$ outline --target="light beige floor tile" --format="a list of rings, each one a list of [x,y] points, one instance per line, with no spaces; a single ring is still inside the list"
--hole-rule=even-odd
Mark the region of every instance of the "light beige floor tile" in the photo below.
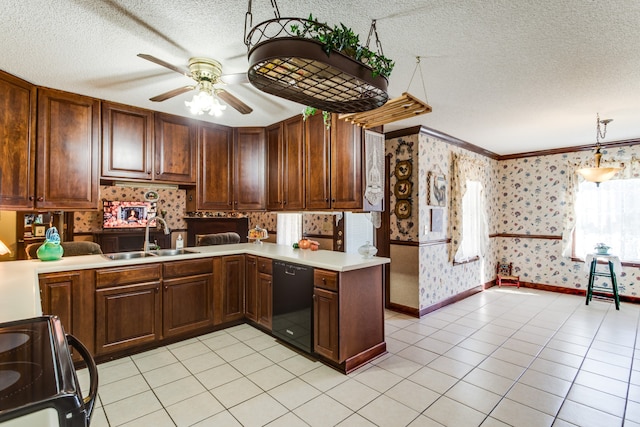
[[[293,357],[299,355],[296,352],[282,345],[278,344],[261,351],[260,353],[274,362],[279,363],[285,360]]]
[[[232,361],[229,363],[245,376],[250,374],[254,372],[267,367],[273,365],[272,361],[258,353],[253,353],[248,355]]]
[[[242,377],[210,390],[211,394],[221,403],[227,408],[230,408],[260,394],[264,391],[261,389],[248,379],[244,377]]]
[[[225,332],[226,333],[216,335],[208,338],[202,339],[201,340],[206,346],[215,351],[241,342],[238,339],[232,336]]]
[[[375,365],[401,377],[406,377],[412,374],[418,370],[423,366],[406,358],[401,357],[397,355],[391,355]]]
[[[412,332],[405,329],[401,329],[391,334],[386,333],[386,336],[410,344],[414,344],[420,340],[426,337],[423,335]]]
[[[247,340],[261,336],[264,336],[264,333],[257,329],[251,326],[244,324],[245,325],[240,325],[236,327],[226,329],[227,333],[234,337],[240,341],[243,342]]]
[[[387,396],[382,395],[363,407],[358,413],[378,426],[383,427],[387,427],[403,426],[408,424],[416,418],[420,413]]]
[[[626,398],[628,386],[627,382],[620,381],[586,371],[580,371],[575,379],[575,383],[594,389],[596,389],[622,398]]]
[[[557,350],[548,348],[544,348],[538,356],[540,358],[562,364],[572,367],[577,368],[581,366],[583,359],[582,357],[564,352]]]
[[[432,334],[439,329],[417,322],[404,328],[404,330],[418,334],[424,337],[428,336]],[[387,328],[385,324],[385,333]]]
[[[535,356],[525,353],[503,347],[501,347],[491,354],[491,357],[511,363],[515,365],[520,366],[526,368],[532,363],[535,358]]]
[[[630,368],[632,361],[632,357],[626,356],[610,353],[606,351],[592,348],[587,352],[587,358],[588,358],[608,363],[625,368]]]
[[[459,379],[463,377],[474,368],[474,366],[443,356],[442,356],[429,363],[428,367],[451,376]]]
[[[191,376],[154,388],[154,392],[164,407],[167,407],[184,400],[200,394],[206,391],[205,387],[193,376]]]
[[[640,403],[634,402],[628,402],[625,415],[625,426],[630,422],[640,423]],[[610,410],[606,412],[611,412]]]
[[[196,337],[188,339],[187,339],[180,341],[179,341],[166,345],[166,348],[170,350],[176,349],[176,348],[188,345],[199,342],[201,341]]]
[[[263,426],[287,413],[287,409],[271,396],[267,394],[261,394],[234,407],[229,410],[234,417],[245,427]]]
[[[424,367],[411,376],[410,380],[439,393],[443,394],[458,381],[456,378],[428,367]]]
[[[195,377],[209,390],[237,379],[243,376],[234,368],[228,364],[224,364],[195,374]]]
[[[444,342],[452,345],[452,346],[458,344],[468,337],[467,335],[464,335],[447,331],[442,329],[430,335],[430,338]]]
[[[554,338],[549,341],[546,345],[547,348],[551,348],[568,353],[584,357],[589,349],[589,347],[582,345],[560,340]]]
[[[355,412],[379,396],[381,393],[353,379],[349,379],[327,391],[326,394]]]
[[[204,354],[185,360],[183,360],[182,363],[192,374],[195,374],[227,363],[220,357],[215,353],[211,353]]]
[[[297,416],[312,427],[334,426],[354,413],[345,406],[335,400],[324,394],[322,394],[317,397],[307,402],[292,411]]]
[[[324,365],[321,366],[302,375],[299,378],[318,389],[324,392],[347,380],[349,378],[335,370]]]
[[[104,385],[140,374],[140,372],[134,362],[129,357],[121,363],[117,364],[102,364],[98,365],[99,384]]]
[[[289,412],[284,415],[278,418],[266,425],[268,427],[308,427],[308,424],[303,421],[298,417],[294,413]]]
[[[440,397],[440,394],[433,391],[412,381],[405,379],[388,390],[385,395],[405,405],[418,412],[422,412]]]
[[[169,415],[164,409],[163,409],[158,411],[148,414],[124,424],[124,427],[147,427],[151,426],[156,427],[175,427],[175,424]],[[93,421],[90,427],[94,427]]]
[[[267,349],[277,345],[277,341],[272,337],[265,334],[261,334],[261,335],[245,340],[244,343],[256,351],[262,352]]]
[[[350,416],[335,426],[337,427],[377,427],[375,424],[356,413]]]
[[[230,362],[252,354],[254,353],[254,350],[250,347],[241,342],[216,350],[216,353],[223,359],[227,362]]]
[[[271,389],[287,382],[296,377],[288,371],[278,365],[272,365],[268,367],[252,373],[247,376],[250,380],[266,391],[271,390]]]
[[[361,372],[352,377],[356,380],[381,393],[385,392],[398,383],[404,378],[377,366],[372,366],[372,367]]]
[[[269,394],[279,402],[290,410],[292,410],[318,396],[322,393],[319,390],[298,378],[294,378],[294,379],[274,388],[269,391]]]
[[[205,354],[211,354],[212,350],[201,342],[197,340],[189,344],[169,349],[177,359],[181,361],[197,356]]]
[[[155,388],[174,381],[190,376],[191,374],[182,363],[176,363],[150,371],[145,372],[143,375],[151,388]]]
[[[453,344],[436,339],[432,336],[427,337],[420,341],[415,344],[418,347],[441,355],[445,353],[455,346]]]
[[[136,358],[134,360],[139,370],[143,373],[149,371],[178,362],[178,359],[168,350],[164,347],[162,347],[162,351],[158,351],[144,357]]]
[[[137,374],[137,375],[101,386],[99,384],[98,394],[100,395],[100,399],[103,405],[107,405],[111,403],[125,399],[137,394],[150,390],[149,386],[141,374]]]
[[[410,346],[397,353],[397,355],[404,358],[424,366],[440,356],[436,353],[414,346]]]
[[[487,356],[484,354],[473,351],[465,348],[458,345],[445,353],[443,356],[456,360],[475,367],[484,360]],[[467,341],[466,339],[463,343]]]
[[[404,349],[410,346],[411,345],[405,342],[388,336],[385,339],[386,346],[389,353],[396,354],[403,350]]]
[[[569,390],[571,383],[556,377],[532,370],[527,370],[517,381],[521,383],[556,395],[561,397],[565,397]]]
[[[228,411],[222,411],[217,414],[207,418],[193,425],[192,427],[243,427]]]
[[[512,389],[510,389],[506,397],[512,400],[547,414],[551,416],[555,417],[565,398],[535,388],[522,383],[516,383]]]
[[[531,365],[529,369],[548,374],[557,377],[566,381],[573,382],[578,372],[578,369],[569,366],[543,359],[537,358]]]
[[[196,423],[204,420],[224,410],[224,408],[208,391],[179,402],[166,408],[167,411],[178,427],[182,427],[191,426]]]
[[[410,423],[408,427],[441,427],[444,425],[439,423],[434,420],[423,415],[419,415],[415,420]]]
[[[489,355],[499,347],[493,344],[488,343],[474,338],[467,338],[459,344],[456,348],[463,348],[481,354],[485,356]]]
[[[485,414],[489,414],[500,400],[502,396],[491,392],[487,390],[466,382],[462,381],[454,385],[445,395],[450,398]]]
[[[609,414],[572,401],[565,401],[559,412],[558,417],[560,419],[581,427],[622,426],[622,419]]]
[[[499,402],[496,408],[492,411],[491,416],[510,425],[517,426],[545,427],[553,425],[554,417],[509,399],[505,398]]]
[[[461,427],[478,426],[484,420],[485,415],[478,411],[444,396],[440,398],[422,414],[444,425],[450,427]]]
[[[616,380],[621,381],[627,382],[631,373],[629,368],[626,368],[610,364],[606,362],[599,361],[592,359],[586,358],[581,366],[581,370],[590,372],[605,376]]]
[[[491,417],[489,417],[485,419],[485,420],[481,425],[481,427],[511,427],[511,425],[509,424],[503,423],[503,422]]]
[[[566,398],[575,402],[601,411],[606,412],[618,417],[623,417],[625,413],[625,398],[618,397],[604,392],[600,390],[594,389],[577,384],[573,384]]]
[[[320,362],[314,361],[302,355],[297,354],[292,357],[286,359],[278,363],[280,366],[289,371],[293,374],[299,376],[305,373],[317,369],[320,365],[324,366]]]
[[[516,365],[512,363],[497,359],[497,358],[490,356],[477,366],[478,368],[503,376],[509,379],[514,380],[520,377],[526,368],[521,366]]]
[[[107,419],[103,408],[101,407],[96,407],[98,408],[94,408],[91,419],[91,427],[109,427],[109,423]]]
[[[151,390],[150,390],[104,406],[104,410],[111,427],[119,426],[125,423],[162,409],[162,406]]]
[[[484,389],[503,396],[514,383],[514,381],[499,375],[477,368],[464,377],[463,381],[470,383]]]

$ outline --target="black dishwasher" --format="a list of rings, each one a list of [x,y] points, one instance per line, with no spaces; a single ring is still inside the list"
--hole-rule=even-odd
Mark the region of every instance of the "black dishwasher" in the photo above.
[[[272,333],[278,338],[306,352],[311,353],[313,332],[312,310],[313,304],[313,268],[311,267],[280,261],[273,261],[273,292]]]

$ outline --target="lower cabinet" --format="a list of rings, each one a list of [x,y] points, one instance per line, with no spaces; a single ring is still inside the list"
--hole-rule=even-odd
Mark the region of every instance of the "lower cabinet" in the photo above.
[[[96,270],[96,354],[101,355],[137,347],[146,344],[152,343],[161,337],[162,321],[161,293],[160,293],[162,264],[145,264],[129,267],[117,267]]]
[[[314,274],[313,317],[314,317],[314,352],[335,362],[340,363],[339,332],[339,301],[337,289],[337,273],[323,270],[315,269]]]
[[[258,270],[257,257],[252,255],[246,255],[245,258],[246,267],[245,286],[245,317],[254,322],[258,322],[258,296],[259,292],[258,283]]]
[[[213,282],[212,278],[213,266],[211,259],[203,259],[169,262],[163,264],[163,338],[184,334],[213,324]]]
[[[257,282],[257,323],[270,330],[272,329],[272,260],[268,258],[258,257],[257,260],[258,273]]]
[[[244,319],[245,311],[244,297],[245,293],[245,255],[231,255],[214,258],[214,271],[221,272],[215,276],[217,283],[214,284],[214,325],[225,323]]]
[[[94,318],[95,314],[93,293],[94,293],[93,271],[87,270],[39,274],[39,283],[43,315],[55,315],[59,317],[66,333],[72,334],[82,342],[93,355],[95,351],[94,344]],[[73,354],[75,360],[81,360],[81,356]]]

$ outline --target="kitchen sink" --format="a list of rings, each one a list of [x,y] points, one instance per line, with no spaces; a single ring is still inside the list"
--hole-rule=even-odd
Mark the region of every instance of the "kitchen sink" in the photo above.
[[[160,249],[158,250],[154,250],[150,251],[151,254],[159,256],[166,256],[179,255],[186,254],[199,253],[196,251],[185,249]]]
[[[141,251],[136,251],[134,252],[126,252],[114,253],[104,254],[103,256],[109,259],[114,260],[124,260],[140,258],[151,257],[156,256],[155,254]]]

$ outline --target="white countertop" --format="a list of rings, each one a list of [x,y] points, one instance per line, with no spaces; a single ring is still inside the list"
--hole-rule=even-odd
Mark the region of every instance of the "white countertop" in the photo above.
[[[340,272],[360,269],[390,263],[390,258],[376,257],[365,259],[361,255],[323,250],[316,251],[297,249],[287,246],[265,243],[259,245],[251,243],[185,248],[198,253],[170,256],[150,257],[122,260],[111,260],[101,255],[93,255],[69,257],[54,261],[31,260],[0,262],[0,322],[22,319],[42,315],[38,279],[38,274],[76,270],[101,268],[200,258],[205,257],[242,254],[250,254]]]

